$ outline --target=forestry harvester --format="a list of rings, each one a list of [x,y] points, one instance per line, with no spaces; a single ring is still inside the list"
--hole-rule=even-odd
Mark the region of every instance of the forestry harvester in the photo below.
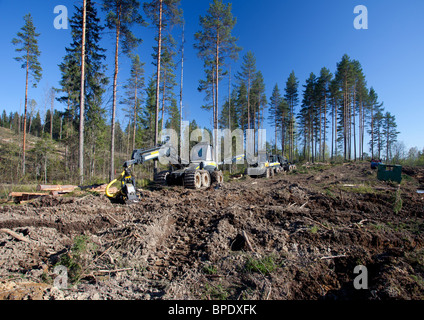
[[[163,185],[183,185],[185,188],[194,189],[208,188],[214,182],[219,183],[223,182],[223,172],[218,168],[218,164],[215,159],[215,154],[213,146],[208,143],[201,142],[193,147],[190,162],[186,165],[177,154],[173,147],[158,146],[153,148],[142,150],[143,149],[133,150],[132,159],[124,163],[124,170],[118,178],[109,183],[106,189],[106,195],[111,199],[128,204],[138,202],[139,198],[136,187],[135,178],[133,177],[131,168],[135,165],[141,164],[151,160],[157,160],[161,154],[169,159],[170,165],[169,170],[160,172],[154,177],[156,183]],[[120,181],[121,188],[116,194],[109,194],[109,188],[118,181]]]

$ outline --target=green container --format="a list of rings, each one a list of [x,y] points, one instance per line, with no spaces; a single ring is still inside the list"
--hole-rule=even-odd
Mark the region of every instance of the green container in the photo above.
[[[401,183],[402,179],[402,166],[398,165],[391,165],[379,164],[378,166],[377,179],[383,181],[393,181],[399,183]]]

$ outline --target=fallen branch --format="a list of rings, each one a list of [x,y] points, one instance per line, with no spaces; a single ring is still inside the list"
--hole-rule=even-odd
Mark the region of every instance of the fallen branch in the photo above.
[[[7,234],[20,241],[27,242],[27,243],[31,243],[31,240],[28,239],[9,229],[3,228],[1,230],[0,228],[0,232],[6,233]]]
[[[249,248],[253,253],[254,251],[254,250],[250,241],[245,231],[243,229],[242,234],[242,235],[246,242]]]
[[[308,200],[307,202],[303,204],[300,208],[300,209],[304,209],[302,208],[306,207],[304,206],[308,204]]]
[[[106,270],[97,270],[94,272],[107,273],[113,273],[127,271],[135,269],[133,268],[122,268],[122,269]]]
[[[337,255],[333,256],[329,256],[321,257],[320,260],[334,259],[338,258],[347,257],[346,255]]]

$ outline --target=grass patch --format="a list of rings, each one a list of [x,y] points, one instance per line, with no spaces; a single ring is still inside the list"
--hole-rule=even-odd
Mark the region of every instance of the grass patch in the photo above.
[[[218,271],[216,267],[216,266],[208,264],[203,267],[203,271],[205,274],[212,275],[216,275]]]
[[[276,260],[275,256],[270,255],[272,256],[268,256],[260,258],[249,258],[246,263],[245,265],[245,269],[250,272],[256,272],[260,273],[264,275],[268,275],[273,272],[280,266],[276,261]]]
[[[376,190],[372,187],[368,185],[358,185],[353,187],[339,186],[339,189],[346,192],[351,192],[359,194],[375,194],[376,192]]]
[[[205,285],[205,290],[202,296],[202,299],[221,300],[227,300],[227,299],[230,295],[230,294],[226,288],[221,284],[214,285],[207,283]]]
[[[318,226],[315,225],[310,228],[310,232],[313,234],[317,234],[319,229]]]

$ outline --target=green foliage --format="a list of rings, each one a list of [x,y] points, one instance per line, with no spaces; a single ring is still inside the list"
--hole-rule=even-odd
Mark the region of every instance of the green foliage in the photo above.
[[[401,190],[399,187],[398,190],[397,189],[396,194],[393,207],[394,212],[397,214],[402,210],[403,201],[401,197]]]
[[[205,290],[202,296],[203,299],[220,300],[226,300],[230,295],[230,294],[226,288],[221,284],[214,285],[212,284],[206,283],[205,286]]]
[[[318,226],[315,225],[310,228],[310,232],[313,234],[317,234],[319,229]]]
[[[267,257],[255,258],[249,258],[246,263],[245,265],[245,269],[250,272],[258,272],[264,275],[267,275],[275,271],[279,266],[274,256],[265,256]]]
[[[203,272],[206,274],[210,275],[214,275],[217,274],[218,270],[217,270],[216,266],[215,266],[211,264],[206,264],[203,268]]]
[[[194,48],[198,50],[198,55],[204,62],[206,79],[200,81],[199,90],[207,92],[207,99],[212,100],[213,110],[213,118],[214,128],[218,128],[218,113],[216,112],[219,99],[217,94],[215,94],[219,87],[219,81],[223,74],[223,68],[226,58],[237,59],[238,53],[241,49],[236,44],[237,39],[231,33],[236,23],[237,19],[232,16],[232,3],[225,4],[220,0],[214,0],[209,6],[208,10],[205,16],[200,17],[200,21],[201,30],[195,33],[195,41]]]
[[[33,87],[36,87],[42,76],[42,69],[40,64],[38,58],[41,54],[38,48],[38,42],[37,38],[41,35],[36,32],[36,28],[35,28],[31,14],[30,13],[24,16],[25,25],[21,28],[21,32],[18,32],[17,37],[12,40],[12,43],[18,47],[14,50],[17,52],[23,52],[23,56],[16,57],[13,59],[21,63],[21,68],[25,69],[28,66],[29,75],[30,74],[34,80]]]
[[[144,20],[139,12],[140,2],[136,0],[103,0],[103,5],[102,9],[107,13],[106,22],[106,26],[109,30],[118,31],[123,53],[128,54],[134,50],[141,42],[142,40],[136,37],[130,29],[133,25],[146,25]]]
[[[56,265],[60,265],[65,266],[68,270],[68,275],[71,282],[76,283],[83,277],[88,268],[90,264],[93,253],[96,249],[96,247],[90,240],[88,236],[81,235],[75,237],[73,245],[69,251],[61,257],[59,261]]]

